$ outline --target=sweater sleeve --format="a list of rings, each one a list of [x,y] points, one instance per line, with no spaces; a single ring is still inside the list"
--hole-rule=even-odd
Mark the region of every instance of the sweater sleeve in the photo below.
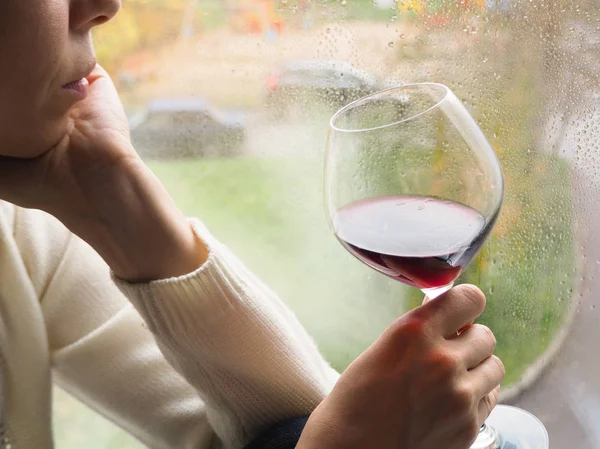
[[[338,376],[325,361],[312,340],[292,312],[223,245],[218,242],[200,222],[193,221],[194,229],[209,249],[208,261],[196,271],[182,277],[143,284],[132,284],[116,279],[116,283],[133,304],[148,324],[165,356],[196,390],[205,403],[208,419],[226,448],[241,447],[255,436],[277,422],[297,416],[309,414],[330,390]]]
[[[198,222],[193,222],[196,232],[209,248],[209,260],[195,272],[179,278],[135,285],[112,279],[107,265],[85,242],[68,232],[61,223],[44,213],[16,208],[14,237],[40,303],[45,323],[55,382],[83,402],[117,424],[152,449],[187,449],[238,448],[273,424],[288,418],[310,413],[332,386],[338,376],[325,362],[310,338],[291,312]]]
[[[39,298],[47,334],[54,381],[71,394],[124,429],[151,449],[198,449],[219,448],[221,445],[208,418],[205,405],[193,387],[165,360],[145,322],[112,281],[108,267],[92,248],[68,231],[60,222],[42,212],[16,208],[14,236],[33,288]]]

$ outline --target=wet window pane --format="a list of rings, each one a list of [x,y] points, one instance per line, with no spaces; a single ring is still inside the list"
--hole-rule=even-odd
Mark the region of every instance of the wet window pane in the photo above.
[[[493,328],[498,340],[497,352],[507,367],[503,401],[534,412],[548,428],[553,449],[600,448],[600,364],[594,350],[600,339],[598,310],[600,247],[594,232],[600,224],[599,176],[600,164],[600,8],[596,1],[538,0],[238,0],[124,0],[123,12],[114,22],[95,33],[98,57],[114,77],[126,106],[136,147],[187,214],[199,217],[295,310],[335,368],[341,370],[379,335],[394,318],[420,303],[422,294],[373,272],[346,253],[329,231],[323,206],[323,160],[329,118],[339,107],[377,90],[410,82],[433,81],[446,84],[460,97],[488,137],[503,166],[507,190],[501,216],[487,244],[460,281],[478,284],[488,296],[488,307],[481,321]],[[59,447],[128,448],[140,447],[59,394],[56,423]],[[81,421],[76,431],[71,416]],[[91,438],[92,430],[103,437]]]

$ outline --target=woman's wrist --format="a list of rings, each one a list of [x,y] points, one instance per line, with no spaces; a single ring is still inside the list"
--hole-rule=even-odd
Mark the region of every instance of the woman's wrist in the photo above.
[[[111,172],[111,182],[102,184],[113,186],[108,193],[105,186],[102,192],[91,191],[88,197],[92,201],[97,198],[91,209],[95,211],[92,218],[76,217],[70,220],[72,230],[90,244],[105,260],[117,277],[132,282],[145,282],[179,276],[192,272],[203,264],[208,256],[208,248],[196,235],[189,221],[184,217],[159,181],[141,160],[134,160],[120,165]]]
[[[94,230],[86,240],[104,259],[118,278],[134,283],[147,282],[175,277],[191,273],[206,262],[208,255],[208,249],[205,245],[195,234],[190,223],[183,219],[180,223],[167,223],[156,221],[134,235],[128,230],[120,230],[116,232],[112,229],[107,228]]]

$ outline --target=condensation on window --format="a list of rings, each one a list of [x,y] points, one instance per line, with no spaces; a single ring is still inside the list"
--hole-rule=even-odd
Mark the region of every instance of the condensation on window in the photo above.
[[[199,217],[293,308],[335,368],[342,370],[396,317],[420,303],[422,294],[368,269],[345,252],[329,231],[323,204],[323,160],[330,116],[342,106],[376,91],[408,83],[430,81],[446,84],[458,95],[483,130],[502,163],[507,188],[501,215],[489,241],[460,280],[481,286],[489,301],[480,321],[492,327],[498,339],[497,352],[507,368],[502,400],[534,412],[548,428],[552,449],[594,449],[600,447],[600,359],[594,351],[600,339],[600,315],[596,308],[600,291],[600,242],[595,232],[600,226],[600,6],[593,0],[126,0],[119,18],[94,33],[99,60],[110,71],[123,98],[137,149],[187,214]],[[61,393],[57,397],[56,434],[59,447],[132,448],[140,446],[90,415]]]

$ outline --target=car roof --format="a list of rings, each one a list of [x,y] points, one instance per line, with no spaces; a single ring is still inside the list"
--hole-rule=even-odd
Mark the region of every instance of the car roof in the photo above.
[[[287,70],[310,69],[317,69],[348,70],[356,70],[356,68],[351,64],[345,61],[329,60],[308,59],[306,60],[300,60],[289,62],[283,65],[283,69]]]
[[[207,111],[212,109],[207,101],[201,98],[188,97],[188,98],[183,97],[181,98],[161,98],[152,100],[148,106],[149,112],[174,111]]]
[[[174,113],[191,112],[193,113],[204,112],[208,114],[213,118],[225,124],[243,124],[245,121],[245,115],[242,111],[228,110],[224,110],[214,107],[205,99],[197,97],[175,97],[171,98],[160,98],[152,100],[148,104],[145,116],[163,113]],[[136,123],[141,120],[136,118]]]
[[[307,70],[328,70],[334,72],[347,73],[355,76],[365,81],[372,83],[376,83],[376,78],[372,75],[364,70],[360,69],[345,61],[309,59],[307,60],[302,60],[290,62],[281,67],[282,72],[289,72]]]

